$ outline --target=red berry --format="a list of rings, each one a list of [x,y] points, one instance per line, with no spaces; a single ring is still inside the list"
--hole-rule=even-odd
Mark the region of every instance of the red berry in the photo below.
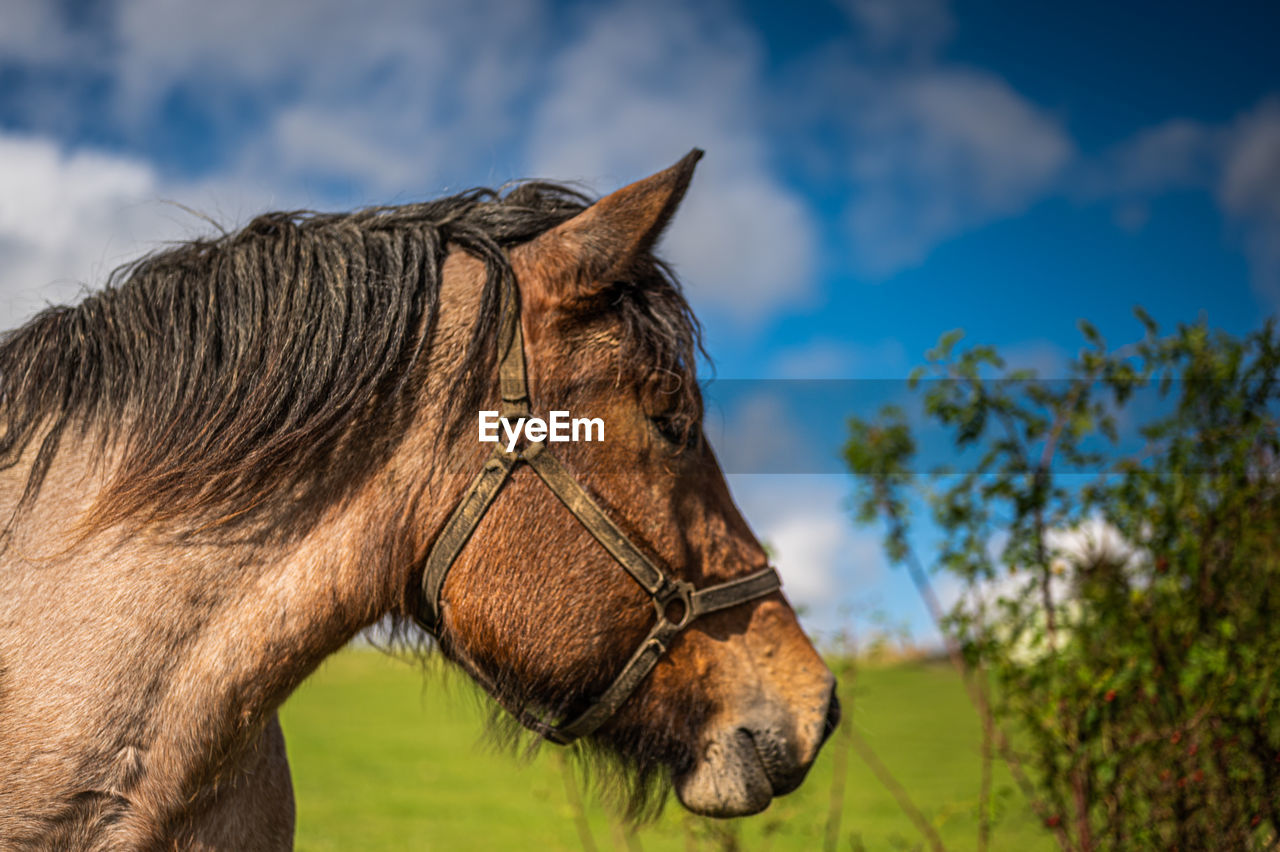
[[[1116,690],[1110,688],[1105,694],[1104,698],[1106,702],[1111,703],[1116,697]]]

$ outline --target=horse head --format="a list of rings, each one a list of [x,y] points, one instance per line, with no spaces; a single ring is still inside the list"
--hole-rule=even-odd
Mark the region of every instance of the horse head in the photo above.
[[[670,273],[650,252],[675,212],[701,153],[695,151],[675,166],[609,195],[509,251],[512,290],[504,297],[499,390],[509,421],[567,411],[601,422],[601,440],[536,441],[522,452],[500,444],[447,522],[437,526],[422,603],[444,650],[529,726],[560,742],[581,735],[644,779],[669,776],[683,805],[698,813],[729,817],[757,812],[800,783],[839,716],[832,675],[806,637],[768,567],[767,554],[736,507],[714,454],[701,432],[702,406],[695,370],[698,327]],[[463,277],[481,274],[478,263],[462,258],[445,269]],[[463,440],[478,441],[479,431],[473,424]]]

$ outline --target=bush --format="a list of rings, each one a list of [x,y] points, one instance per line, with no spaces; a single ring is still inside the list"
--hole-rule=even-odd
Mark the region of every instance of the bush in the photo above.
[[[857,477],[856,512],[861,522],[884,521],[888,556],[911,567],[927,595],[931,586],[913,544],[923,531],[911,523],[930,510],[924,534],[942,536],[931,570],[960,592],[940,621],[954,653],[976,684],[993,683],[991,705],[999,751],[1024,778],[1046,824],[1067,848],[1268,848],[1280,835],[1280,618],[1280,479],[1276,407],[1280,344],[1272,324],[1244,338],[1189,324],[1164,337],[1145,312],[1136,311],[1147,331],[1140,341],[1112,352],[1090,324],[1080,323],[1087,343],[1063,380],[1049,381],[1011,370],[989,346],[957,350],[959,333],[948,334],[913,378],[928,429],[912,426],[904,409],[886,409],[873,421],[852,418],[845,459]],[[958,451],[964,468],[920,478],[913,469],[919,446],[939,425]]]

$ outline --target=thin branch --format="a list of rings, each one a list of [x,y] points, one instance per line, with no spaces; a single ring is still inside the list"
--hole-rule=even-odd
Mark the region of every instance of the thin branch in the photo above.
[[[862,736],[851,727],[851,741],[854,748],[883,785],[894,797],[900,807],[924,837],[935,852],[945,852],[945,847],[933,826],[914,803],[905,789],[897,780]]]
[[[853,735],[852,722],[853,709],[851,701],[844,709],[835,736],[833,762],[833,776],[829,802],[828,815],[824,835],[824,852],[837,852],[844,805],[848,767],[848,756]],[[843,681],[845,675],[856,675],[856,666],[851,660],[841,675]],[[852,692],[847,690],[847,694],[852,695]]]
[[[564,755],[563,751],[557,749],[555,756],[562,778],[567,799],[574,818],[575,825],[583,852],[597,852],[597,848],[588,823],[582,798],[570,766]]]
[[[994,720],[990,707],[986,706],[981,714],[982,729],[980,787],[978,806],[979,810],[979,819],[977,845],[978,852],[985,852],[989,848],[991,828],[991,803],[993,780],[993,762]],[[983,695],[989,695],[987,672],[983,670],[975,676],[981,679],[980,687]],[[984,603],[979,606],[979,627],[985,630],[985,621],[986,607]]]
[[[958,643],[944,627],[942,609],[926,573],[914,551],[904,540],[905,552],[903,561],[913,582],[926,605],[932,621],[943,639],[948,658],[961,675],[970,699],[982,718],[991,714],[989,697],[985,685],[975,680],[973,671],[966,663]],[[1034,786],[1023,770],[1020,759],[1016,756],[1002,727],[993,723],[992,729],[996,746],[1028,803],[1044,824],[1052,828],[1061,848],[1072,849],[1071,839],[1060,821],[1051,820],[1052,815],[1038,797]],[[878,501],[890,523],[901,528],[903,522],[882,481],[875,485],[880,492]]]

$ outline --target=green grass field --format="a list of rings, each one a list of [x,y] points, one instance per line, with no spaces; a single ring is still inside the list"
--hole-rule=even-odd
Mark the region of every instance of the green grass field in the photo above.
[[[486,745],[481,708],[470,688],[442,670],[429,673],[373,650],[347,650],[331,658],[288,702],[281,713],[292,765],[298,812],[297,848],[301,850],[378,850],[583,849],[557,748],[547,746],[530,762]],[[980,728],[956,674],[939,663],[860,668],[854,684],[842,683],[842,701],[855,726],[933,824],[949,849],[975,848]],[[755,817],[727,822],[692,818],[673,799],[657,821],[630,832],[587,791],[585,810],[595,849],[663,850],[821,850],[829,813],[837,746],[848,748],[848,740],[832,739],[802,787]],[[850,751],[838,849],[926,848],[920,834],[858,754]],[[995,788],[1005,791],[992,841],[993,850],[1051,849],[1053,841],[1029,812],[1003,766],[996,765]]]

